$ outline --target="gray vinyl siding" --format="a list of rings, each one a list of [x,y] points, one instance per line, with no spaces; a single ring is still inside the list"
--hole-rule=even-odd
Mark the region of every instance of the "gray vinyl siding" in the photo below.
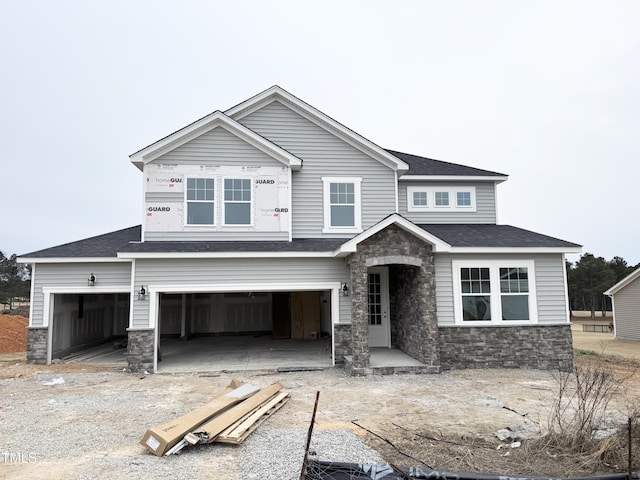
[[[399,202],[399,213],[406,218],[415,223],[483,223],[496,224],[496,203],[495,184],[492,182],[477,182],[473,183],[467,182],[436,182],[400,181],[398,190]],[[445,212],[435,212],[431,211],[423,212],[408,211],[407,187],[458,187],[463,186],[475,187],[476,193],[476,212],[463,211],[452,209]]]
[[[293,236],[299,238],[316,238],[324,235],[336,237],[352,237],[354,234],[323,234],[324,218],[322,176],[346,176],[361,177],[362,226],[364,230],[396,210],[395,190],[396,178],[393,170],[377,161],[323,128],[278,102],[274,101],[238,121],[303,160],[302,170],[292,172],[292,210]]]
[[[188,259],[136,260],[136,285],[155,286],[180,286],[184,285],[205,286],[212,293],[223,286],[250,284],[273,284],[275,289],[277,284],[307,284],[333,282],[338,283],[347,281],[350,277],[349,269],[345,264],[344,259],[322,258],[281,258],[244,260],[235,258],[228,259]],[[148,328],[149,300],[141,301],[134,301],[133,328]],[[351,319],[351,297],[339,296],[340,323],[349,323]],[[246,291],[245,287],[240,287],[240,291]]]
[[[281,167],[285,165],[231,133],[222,127],[217,127],[182,145],[152,161],[151,163],[162,164],[195,165],[231,165],[244,166],[251,165]]]
[[[564,280],[563,259],[562,254],[541,254],[528,256],[518,255],[472,255],[450,254],[436,254],[435,262],[436,280],[436,298],[438,322],[439,326],[450,326],[455,325],[454,308],[454,298],[452,260],[487,261],[500,261],[517,263],[518,260],[534,260],[538,324],[555,324],[568,322],[566,296]]]
[[[131,262],[115,262],[113,263],[86,263],[52,264],[38,263],[35,270],[34,283],[34,292],[32,300],[32,311],[31,326],[42,326],[44,322],[43,315],[44,301],[43,288],[68,287],[71,294],[74,287],[86,289],[88,276],[92,273],[96,276],[96,285],[102,287],[111,287],[115,290],[126,292],[130,291]]]
[[[614,311],[615,335],[617,339],[634,340],[640,340],[640,278],[638,278],[614,294]]]

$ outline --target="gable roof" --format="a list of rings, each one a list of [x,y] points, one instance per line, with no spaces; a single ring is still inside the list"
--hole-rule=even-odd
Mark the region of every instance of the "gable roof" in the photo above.
[[[219,111],[214,112],[201,118],[177,131],[130,155],[130,160],[141,170],[144,165],[197,137],[215,128],[223,128],[261,151],[295,170],[299,169],[302,165],[302,160],[284,149],[241,124]]]
[[[31,260],[46,259],[50,261],[53,259],[63,259],[66,263],[71,258],[80,258],[84,261],[90,261],[87,259],[107,260],[112,261],[117,258],[117,252],[126,247],[131,242],[140,242],[141,238],[141,225],[120,230],[44,249],[22,255],[18,258],[21,263],[31,263]]]
[[[617,293],[635,280],[640,277],[640,267],[614,285],[604,292],[605,295],[611,296]]]
[[[581,245],[508,225],[484,224],[419,224],[418,227],[435,236],[453,247],[451,252],[471,252],[478,253],[509,249],[520,251],[555,251],[569,253],[577,253],[581,251]]]
[[[456,180],[464,179],[491,180],[499,182],[505,181],[508,177],[507,175],[500,173],[452,163],[392,150],[386,150],[391,154],[401,159],[409,165],[409,170],[399,179],[404,180],[415,180],[424,179],[418,177],[426,177],[433,180]]]
[[[409,167],[403,160],[392,154],[312,106],[278,86],[275,85],[225,111],[226,115],[240,121],[244,117],[275,101],[278,101],[302,116],[368,155],[376,159],[394,170],[405,172]]]

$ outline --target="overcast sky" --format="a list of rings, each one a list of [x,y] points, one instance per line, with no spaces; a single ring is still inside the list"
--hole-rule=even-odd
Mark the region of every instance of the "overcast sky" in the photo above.
[[[382,147],[509,174],[509,180],[498,187],[498,221],[585,245],[583,250],[609,259],[618,254],[634,265],[640,262],[640,210],[638,197],[640,165],[640,2],[636,1],[336,1],[50,1],[0,0],[0,162],[2,173],[0,196],[0,248],[5,254],[24,253],[139,224],[142,218],[142,174],[129,162],[129,154],[215,110],[225,110],[275,83]]]

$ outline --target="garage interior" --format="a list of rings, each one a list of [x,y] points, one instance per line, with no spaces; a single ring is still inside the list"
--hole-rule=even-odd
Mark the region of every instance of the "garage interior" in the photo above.
[[[158,320],[160,360],[157,367],[160,372],[273,369],[330,367],[332,363],[331,338],[331,296],[329,291],[284,292],[166,293],[160,295]],[[60,358],[65,361],[126,365],[126,332],[129,314],[128,294],[106,294],[102,295],[57,295],[54,303],[53,336],[53,358]]]

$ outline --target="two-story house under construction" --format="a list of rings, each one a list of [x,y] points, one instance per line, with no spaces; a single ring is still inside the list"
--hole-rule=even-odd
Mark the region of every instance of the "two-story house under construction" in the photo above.
[[[23,255],[21,261],[32,264],[31,316],[28,331],[28,360],[41,364],[80,348],[121,337],[127,339],[127,358],[131,369],[158,369],[157,354],[163,340],[172,336],[185,339],[261,334],[277,341],[324,341],[329,344],[328,364],[343,364],[353,374],[371,373],[371,354],[379,349],[396,348],[419,362],[425,373],[457,368],[506,367],[569,369],[572,359],[564,254],[581,251],[576,244],[496,222],[496,186],[507,179],[507,175],[381,148],[276,85],[226,111],[216,111],[132,154],[129,159],[143,174],[144,211],[142,225]]]

